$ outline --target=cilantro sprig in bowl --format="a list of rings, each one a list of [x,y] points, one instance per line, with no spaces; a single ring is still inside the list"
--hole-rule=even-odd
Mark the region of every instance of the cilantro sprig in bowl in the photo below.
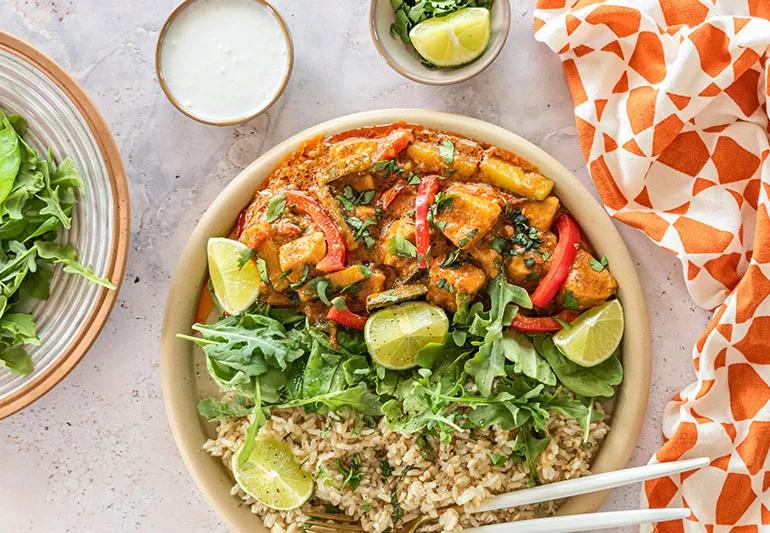
[[[448,85],[466,80],[480,73],[493,62],[502,49],[507,38],[510,24],[510,6],[508,0],[372,0],[370,6],[370,30],[373,41],[378,51],[392,68],[400,74],[412,80],[427,84]]]

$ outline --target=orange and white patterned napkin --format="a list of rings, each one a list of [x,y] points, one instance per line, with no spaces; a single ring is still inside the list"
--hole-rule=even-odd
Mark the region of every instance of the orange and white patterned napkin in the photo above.
[[[573,99],[579,140],[595,185],[612,216],[640,230],[681,259],[689,292],[698,304],[716,313],[692,352],[698,379],[676,396],[666,409],[663,428],[666,441],[652,461],[665,461],[698,456],[712,457],[711,465],[703,470],[647,483],[642,496],[649,507],[686,506],[693,510],[689,520],[658,523],[655,532],[770,532],[770,229],[770,146],[767,103],[770,98],[770,0],[538,0],[535,15],[536,37],[560,55]]]

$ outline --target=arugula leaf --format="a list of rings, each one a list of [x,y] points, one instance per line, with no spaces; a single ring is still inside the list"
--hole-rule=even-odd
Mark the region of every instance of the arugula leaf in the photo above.
[[[275,407],[282,408],[305,406],[316,404],[316,406],[322,406],[334,411],[344,409],[350,409],[368,415],[381,415],[382,411],[378,396],[369,391],[363,383],[356,386],[316,396],[295,400],[278,405]]]
[[[198,411],[201,416],[210,419],[221,419],[229,417],[241,417],[249,415],[253,412],[253,408],[247,405],[244,396],[237,396],[229,401],[221,401],[211,398],[201,400],[198,404]]]
[[[588,368],[582,367],[572,362],[563,355],[553,342],[552,337],[545,335],[537,335],[533,337],[534,347],[540,355],[546,359],[561,383],[568,389],[579,395],[589,397],[613,397],[615,392],[614,386],[619,385],[623,378],[623,368],[617,357],[613,356],[599,365]]]
[[[516,313],[516,307],[509,304],[515,304],[522,307],[531,308],[532,304],[528,294],[524,288],[508,283],[503,273],[487,283],[487,291],[490,298],[491,306],[487,317],[480,313],[476,314],[469,328],[470,333],[477,336],[483,336],[483,341],[474,357],[466,363],[466,371],[472,376],[481,393],[485,396],[490,396],[495,378],[505,376],[505,357],[502,328],[509,325]]]
[[[513,331],[508,331],[503,334],[502,342],[504,354],[506,359],[513,363],[513,369],[516,374],[522,374],[538,381],[546,385],[556,385],[556,376],[547,363],[537,352],[532,343],[526,335]]]
[[[21,150],[19,144],[19,137],[8,118],[5,114],[0,111],[0,205],[4,201],[12,189],[18,173],[21,163]]]
[[[550,442],[550,437],[546,434],[542,437],[537,437],[532,427],[526,427],[520,429],[517,433],[513,448],[513,452],[517,455],[525,459],[529,467],[530,483],[533,486],[537,484],[537,459]]]
[[[35,246],[39,257],[64,265],[64,272],[78,274],[93,283],[107,288],[111,290],[116,289],[116,286],[109,280],[98,275],[88,267],[83,265],[78,261],[77,252],[72,244],[68,244],[60,246],[53,242],[45,241],[38,241]]]
[[[34,369],[34,368],[31,358],[23,348],[19,346],[12,346],[0,350],[0,366],[4,366],[13,373],[21,375],[26,375],[31,373]]]

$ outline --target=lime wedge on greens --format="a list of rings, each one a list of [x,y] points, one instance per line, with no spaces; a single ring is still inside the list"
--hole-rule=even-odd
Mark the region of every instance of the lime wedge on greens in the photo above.
[[[470,62],[482,55],[489,42],[491,30],[489,9],[483,8],[472,8],[468,7],[442,17],[434,17],[417,24],[409,33],[409,37],[416,51],[427,61],[439,67],[456,67]]]
[[[246,245],[238,241],[224,238],[210,238],[207,245],[209,273],[216,298],[224,310],[231,315],[236,315],[248,309],[256,300],[259,295],[260,287],[260,278],[256,264],[251,260],[252,252]]]
[[[232,467],[235,480],[244,491],[264,505],[277,510],[287,510],[297,508],[306,502],[312,494],[314,486],[312,475],[301,468],[288,445],[279,440],[263,437],[257,437],[252,452],[243,465],[238,464],[239,453],[233,454]]]
[[[424,302],[410,302],[386,308],[371,315],[365,325],[364,334],[367,347],[372,360],[388,369],[399,370],[415,367],[417,353],[429,343],[442,343],[449,328],[448,319],[443,309]]]
[[[611,300],[586,311],[571,323],[571,328],[561,330],[553,336],[554,343],[568,359],[583,367],[593,367],[610,358],[615,352],[620,344],[624,330],[624,323],[623,310],[619,300]]]

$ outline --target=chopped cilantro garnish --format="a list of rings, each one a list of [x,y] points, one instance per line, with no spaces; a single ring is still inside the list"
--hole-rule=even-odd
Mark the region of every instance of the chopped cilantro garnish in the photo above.
[[[450,165],[453,163],[455,154],[455,146],[449,139],[445,139],[439,147],[439,153],[441,157],[445,164]]]
[[[330,283],[327,279],[323,278],[319,278],[315,285],[316,292],[320,300],[327,306],[331,306],[331,303],[329,299]]]
[[[268,202],[266,213],[266,219],[268,222],[272,222],[276,220],[282,216],[286,206],[285,194],[281,193],[272,197]]]
[[[562,300],[562,304],[564,308],[572,310],[579,310],[579,304],[575,296],[570,290],[565,290]]]
[[[592,269],[597,272],[602,272],[608,265],[608,261],[606,257],[602,256],[598,261],[592,257],[589,259],[589,263]]]
[[[449,268],[455,268],[458,266],[457,261],[461,252],[460,248],[455,248],[442,262],[440,267]]]
[[[400,235],[394,235],[390,240],[388,244],[390,254],[410,258],[414,258],[418,255],[414,244]]]
[[[370,172],[375,173],[383,173],[387,177],[395,173],[401,174],[405,171],[398,164],[397,159],[388,159],[386,160],[378,161],[373,164],[370,169]]]
[[[364,243],[368,250],[370,249],[376,244],[368,228],[371,225],[377,224],[375,219],[368,219],[362,220],[357,217],[353,216],[345,219],[348,224],[354,231],[353,235],[356,240]]]
[[[290,288],[295,290],[302,286],[306,283],[310,270],[310,266],[306,263],[303,267],[302,272],[298,281],[290,284]]]

